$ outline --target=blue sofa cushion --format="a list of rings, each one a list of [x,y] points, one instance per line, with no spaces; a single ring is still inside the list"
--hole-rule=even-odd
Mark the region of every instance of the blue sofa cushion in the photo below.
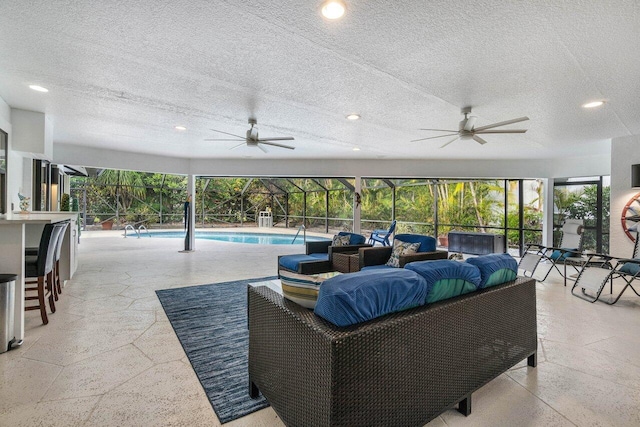
[[[481,277],[481,281],[479,285],[480,289],[493,286],[515,280],[517,273],[518,266],[516,261],[510,254],[491,254],[467,259],[467,263],[477,266],[480,272]]]
[[[376,265],[366,266],[361,268],[361,271],[380,270],[389,269],[395,269],[397,268],[384,264],[379,264],[381,265]]]
[[[422,276],[426,281],[429,288],[429,293],[427,296],[426,303],[431,303],[461,295],[475,291],[480,283],[481,279],[479,269],[473,265],[451,260],[436,260],[434,261],[423,261],[408,263],[404,268],[415,272]]]
[[[399,240],[403,242],[414,243],[420,243],[417,252],[432,252],[436,250],[436,241],[433,237],[429,236],[414,234],[398,234],[394,236],[394,240]]]
[[[349,246],[350,245],[359,245],[364,244],[366,239],[365,236],[358,234],[343,231],[338,233],[339,236],[350,236]]]
[[[298,271],[298,267],[301,262],[318,261],[328,261],[328,254],[320,253],[308,254],[310,255],[302,254],[286,255],[279,258],[279,264],[280,266],[292,271]]]
[[[423,305],[428,292],[428,288],[425,280],[415,272],[403,269],[391,268],[372,270],[340,275],[325,281],[320,288],[314,313],[337,326],[343,327],[367,321],[387,314],[404,310]]]

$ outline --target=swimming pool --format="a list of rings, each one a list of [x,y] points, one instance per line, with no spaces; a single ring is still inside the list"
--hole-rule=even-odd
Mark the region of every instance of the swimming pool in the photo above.
[[[214,240],[227,242],[272,245],[291,245],[295,235],[285,234],[251,233],[247,232],[195,232],[196,239]],[[162,232],[151,232],[148,234],[142,233],[140,237],[185,238],[185,231],[164,231]],[[307,241],[318,241],[329,240],[324,238],[312,236],[307,236]],[[296,240],[295,244],[303,244],[303,236],[299,235]]]

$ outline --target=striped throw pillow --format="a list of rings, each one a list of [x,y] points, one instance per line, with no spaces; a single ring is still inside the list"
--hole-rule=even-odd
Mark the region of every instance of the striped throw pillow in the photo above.
[[[280,270],[280,276],[282,289],[284,297],[304,307],[314,309],[321,284],[326,280],[340,274],[339,272],[332,272],[309,275],[300,274],[284,270]]]

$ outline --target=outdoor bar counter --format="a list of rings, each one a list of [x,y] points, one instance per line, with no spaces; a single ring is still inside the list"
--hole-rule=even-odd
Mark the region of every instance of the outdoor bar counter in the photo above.
[[[9,273],[18,275],[15,288],[15,315],[14,328],[16,341],[19,342],[24,339],[25,276],[25,247],[38,247],[44,225],[64,221],[70,221],[71,223],[65,234],[61,251],[60,262],[61,266],[60,271],[62,281],[70,279],[73,275],[77,266],[77,245],[78,241],[77,220],[78,214],[70,212],[31,212],[26,214],[14,213],[7,213],[5,217],[0,217],[0,273]]]

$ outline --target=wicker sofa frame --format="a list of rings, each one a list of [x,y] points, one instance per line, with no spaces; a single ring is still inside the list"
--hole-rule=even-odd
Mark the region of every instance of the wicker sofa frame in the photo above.
[[[446,410],[456,407],[465,415],[471,414],[471,393],[524,359],[535,368],[537,343],[535,280],[519,277],[514,281],[441,302],[389,315],[347,328],[336,327],[308,310],[265,287],[248,288],[249,363],[249,393],[253,397],[263,394],[287,426],[422,426]]]

